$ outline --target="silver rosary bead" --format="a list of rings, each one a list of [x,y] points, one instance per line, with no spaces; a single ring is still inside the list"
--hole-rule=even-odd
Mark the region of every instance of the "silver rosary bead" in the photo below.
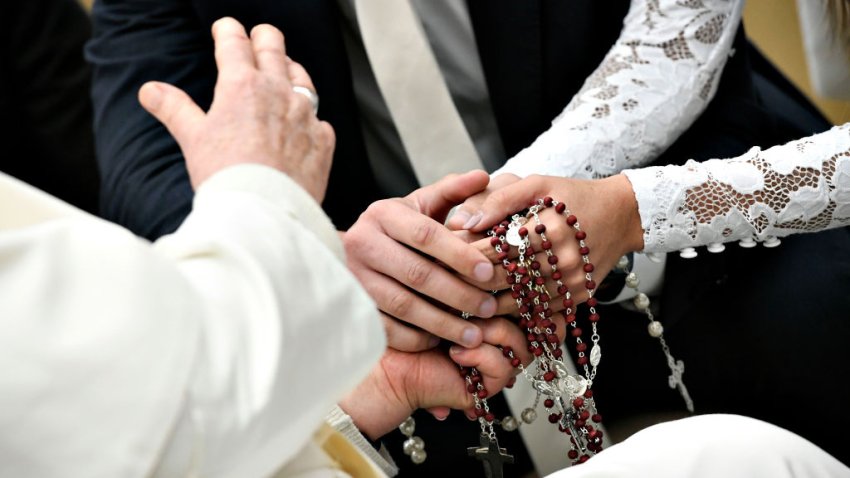
[[[746,238],[739,241],[739,246],[743,248],[752,248],[756,246],[757,245],[754,239],[750,237]]]
[[[414,436],[406,440],[403,444],[403,450],[406,455],[411,455],[415,451],[420,451],[424,450],[425,445],[423,440],[419,437]]]
[[[660,322],[652,320],[648,325],[648,332],[651,337],[657,338],[661,337],[664,331],[663,325]]]
[[[623,270],[627,270],[629,266],[629,260],[627,256],[621,256],[621,257],[618,261],[616,268]]]
[[[640,310],[644,310],[650,307],[650,299],[646,294],[641,292],[632,300],[636,308]]]
[[[631,272],[626,276],[625,281],[625,285],[630,288],[634,289],[638,287],[640,283],[640,281],[636,274],[633,272]]]
[[[501,421],[501,425],[504,430],[509,432],[517,430],[519,424],[516,419],[512,416],[505,416]]]
[[[399,429],[402,434],[408,437],[412,436],[415,431],[415,420],[411,417],[409,417],[400,424]]]
[[[422,463],[426,460],[427,456],[427,453],[423,450],[415,450],[411,453],[410,457],[412,462],[417,465]]]
[[[531,424],[535,421],[537,417],[537,413],[534,409],[530,408],[525,408],[521,414],[521,420],[527,424]]]
[[[712,243],[707,246],[707,248],[708,252],[713,253],[719,253],[724,251],[726,246],[722,243]]]
[[[780,239],[774,236],[767,236],[765,240],[762,244],[764,247],[769,248],[774,248],[780,245],[781,243]]]
[[[680,252],[680,257],[687,259],[691,259],[697,257],[697,251],[692,247],[685,247],[687,248],[683,248]]]

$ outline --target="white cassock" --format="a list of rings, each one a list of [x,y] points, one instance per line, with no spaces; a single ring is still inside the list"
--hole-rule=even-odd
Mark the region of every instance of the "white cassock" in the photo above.
[[[278,473],[288,476],[345,476],[317,444],[334,434],[325,427],[315,435],[333,404],[365,376],[386,346],[374,304],[344,266],[342,245],[332,224],[309,195],[282,173],[262,166],[242,165],[219,172],[198,189],[192,213],[178,231],[151,244],[119,227],[89,215],[0,173],[0,477],[139,477],[148,476],[261,477]],[[298,471],[280,471],[283,464],[291,461]]]

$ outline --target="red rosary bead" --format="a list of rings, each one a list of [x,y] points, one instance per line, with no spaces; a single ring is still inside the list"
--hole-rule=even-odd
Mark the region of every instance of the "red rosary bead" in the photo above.
[[[567,455],[569,459],[574,460],[577,458],[578,458],[578,454],[577,450],[572,450],[572,449],[568,451]]]
[[[580,337],[582,334],[582,329],[578,327],[576,327],[571,331],[571,335],[574,337]]]
[[[554,407],[554,400],[552,399],[545,399],[544,402],[544,407],[546,408],[550,408]]]
[[[562,415],[554,413],[549,415],[548,419],[550,423],[554,424],[558,422],[560,420],[561,416]]]
[[[599,314],[595,313],[589,315],[588,320],[591,322],[598,322],[600,318]]]
[[[586,263],[583,267],[584,272],[589,273],[594,271],[594,267],[592,263]]]
[[[574,226],[578,221],[576,216],[574,215],[569,215],[566,219],[566,224],[570,226]]]
[[[566,205],[563,203],[558,203],[555,207],[556,212],[560,214],[564,212],[566,208]]]
[[[590,251],[589,247],[585,246],[581,246],[583,247],[580,247],[579,252],[582,256],[586,256],[589,255]]]
[[[584,405],[584,399],[580,397],[578,397],[574,399],[572,403],[574,407],[574,408],[579,409]]]
[[[552,255],[547,258],[548,263],[551,265],[555,265],[557,264],[559,259],[558,258],[556,255]]]
[[[487,397],[488,395],[488,391],[484,388],[482,388],[477,391],[477,395],[479,399],[483,399]]]
[[[577,343],[576,348],[577,352],[585,352],[587,349],[587,344],[583,342],[578,344]]]
[[[493,422],[495,419],[495,417],[493,413],[486,413],[484,417],[487,422]]]
[[[511,363],[510,361],[512,367],[517,368],[519,367],[521,363],[520,359],[515,357],[511,359]]]
[[[585,284],[586,289],[590,290],[594,290],[595,289],[597,285],[595,281],[591,280],[587,280]]]
[[[590,307],[596,307],[598,304],[598,300],[594,297],[590,297],[586,302],[586,304]]]
[[[557,347],[552,353],[555,358],[561,358],[563,353],[562,349],[558,348]]]
[[[548,371],[544,373],[543,377],[545,381],[550,382],[555,379],[556,375],[555,372],[551,371]]]
[[[577,231],[575,234],[575,238],[580,241],[586,239],[587,236],[586,232],[582,231]]]

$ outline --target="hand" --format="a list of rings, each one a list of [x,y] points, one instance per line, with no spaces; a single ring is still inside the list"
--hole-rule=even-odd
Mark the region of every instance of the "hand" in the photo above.
[[[443,350],[434,349],[418,353],[410,353],[387,349],[380,362],[360,385],[340,402],[340,407],[349,414],[360,431],[375,440],[393,429],[418,408],[427,408],[439,418],[446,418],[449,408],[465,410],[467,416],[472,420],[474,403],[459,372],[459,364],[468,367],[476,367],[482,375],[484,385],[490,397],[515,380],[516,370],[497,347],[488,344],[497,344],[511,347],[523,364],[529,364],[533,356],[527,351],[525,335],[515,325],[502,318],[478,319],[486,344],[471,350],[455,346],[450,349],[450,361]],[[561,332],[565,330],[562,318],[558,327]]]
[[[624,175],[618,175],[599,180],[583,180],[535,175],[519,181],[509,179],[505,181],[508,185],[498,189],[488,190],[467,200],[458,210],[471,217],[478,215],[482,218],[468,230],[474,233],[483,232],[511,214],[527,207],[532,201],[548,196],[562,202],[578,217],[581,227],[587,234],[586,242],[590,250],[589,256],[595,267],[593,274],[595,282],[600,283],[624,253],[643,250],[643,235],[635,197],[629,181]],[[564,275],[563,281],[577,301],[587,300],[587,294],[584,287],[585,275],[573,229],[550,207],[540,213],[541,220],[546,226],[546,234],[554,246],[553,252],[559,257],[558,267]],[[512,313],[516,307],[510,294],[499,294],[498,314]],[[496,263],[496,255],[488,240],[476,241],[476,246]],[[503,290],[506,286],[501,277],[492,284]],[[532,245],[539,248],[539,237],[533,233]],[[550,282],[545,285],[551,291],[556,291],[558,286]],[[554,311],[562,308],[559,301],[552,301]],[[456,228],[457,223],[449,223]]]
[[[496,300],[474,284],[490,281],[495,271],[493,264],[483,253],[445,228],[442,223],[449,210],[468,197],[484,189],[490,178],[482,171],[475,171],[459,176],[450,176],[432,185],[420,189],[403,198],[388,199],[372,204],[343,236],[349,268],[377,303],[382,313],[390,347],[406,352],[419,351],[436,346],[439,337],[471,348],[481,344],[482,334],[478,327],[461,319],[459,315],[446,310],[432,301],[482,317],[491,317],[496,309]],[[446,267],[466,278],[458,277]],[[410,328],[399,321],[416,326]]]
[[[182,149],[192,184],[195,188],[213,174],[231,165],[247,163],[263,164],[284,172],[300,185],[319,203],[324,197],[336,138],[329,124],[318,120],[308,99],[292,90],[294,84],[314,89],[311,80],[301,66],[286,57],[282,32],[269,25],[257,25],[248,37],[242,25],[232,18],[223,18],[213,24],[212,31],[215,42],[215,57],[219,72],[211,109],[206,113],[183,91],[166,83],[148,82],[140,88],[139,99],[142,106],[166,126]]]

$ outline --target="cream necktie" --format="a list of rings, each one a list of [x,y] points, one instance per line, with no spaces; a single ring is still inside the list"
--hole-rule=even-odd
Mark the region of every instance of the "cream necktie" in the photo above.
[[[448,174],[484,168],[473,143],[456,109],[420,22],[408,0],[354,0],[356,13],[364,45],[379,87],[392,117],[420,185],[432,184]]]

